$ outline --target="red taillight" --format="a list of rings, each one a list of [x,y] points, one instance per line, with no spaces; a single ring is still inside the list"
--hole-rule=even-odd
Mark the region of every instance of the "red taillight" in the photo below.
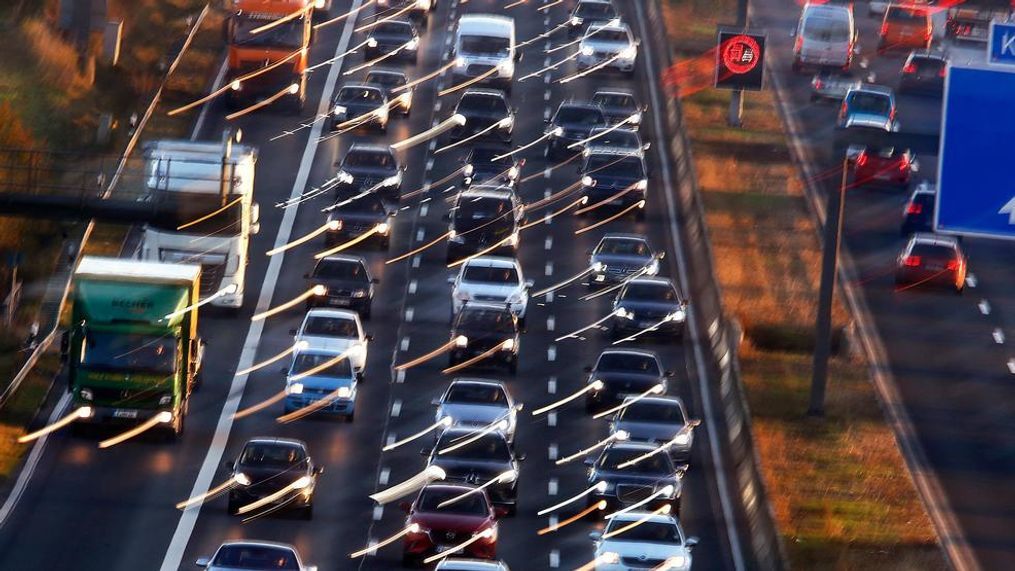
[[[909,156],[904,154],[901,157],[899,165],[899,170],[904,171],[909,168],[910,164]]]
[[[903,264],[908,267],[919,267],[921,264],[921,260],[920,256],[910,255],[904,259]]]
[[[959,265],[960,265],[958,260],[950,260],[947,264],[947,269],[950,270],[955,271],[959,269]]]
[[[802,48],[802,44],[803,40],[802,36],[798,35],[795,40],[793,49],[795,53],[799,54]]]
[[[903,70],[903,73],[908,74],[916,73],[916,68],[915,64],[911,63],[904,65],[902,72]]]
[[[888,25],[885,21],[882,25],[880,30],[880,34],[882,37],[887,35],[888,31]]]
[[[917,215],[922,213],[922,205],[918,203],[910,203],[907,207],[906,214]]]
[[[943,67],[939,70],[938,76],[943,78],[946,77],[946,69],[947,68]]]
[[[823,83],[820,79],[816,79],[813,83],[813,87],[816,89],[820,89],[823,87]]]
[[[856,165],[859,166],[863,166],[867,163],[868,159],[868,158],[865,152],[862,152],[857,156],[856,161]]]

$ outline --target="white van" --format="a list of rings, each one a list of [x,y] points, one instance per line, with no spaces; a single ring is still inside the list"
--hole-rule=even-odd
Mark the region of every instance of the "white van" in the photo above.
[[[857,34],[851,5],[812,4],[808,3],[804,5],[798,25],[795,31],[793,70],[800,71],[807,67],[839,67],[846,70],[850,67],[855,51]]]
[[[520,57],[520,52],[516,52],[515,39],[515,26],[513,18],[502,16],[483,14],[463,15],[459,20],[451,55],[455,62],[453,72],[455,83],[490,73],[482,82],[492,84],[510,93],[516,62]]]

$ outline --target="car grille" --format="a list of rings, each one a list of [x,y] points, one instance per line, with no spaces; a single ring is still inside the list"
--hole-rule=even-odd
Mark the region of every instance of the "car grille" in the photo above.
[[[215,264],[217,265],[201,264],[202,271],[200,281],[200,294],[201,298],[205,298],[214,294],[220,289],[221,282],[225,272],[225,264]]]
[[[470,538],[471,534],[464,532],[434,530],[430,530],[429,533],[432,543],[437,544],[445,544],[456,545]]]
[[[617,496],[618,500],[624,503],[635,503],[643,500],[652,495],[654,491],[652,486],[624,484],[617,485]]]
[[[631,267],[613,266],[607,266],[606,271],[611,274],[625,275],[630,274],[636,272],[638,268]]]
[[[375,225],[368,224],[356,223],[352,224],[348,223],[343,223],[342,230],[347,233],[353,234],[357,234],[365,232],[372,228]]]
[[[501,301],[501,302],[505,300],[505,296],[487,295],[476,295],[472,298],[477,301]]]
[[[497,66],[486,64],[472,64],[467,67],[466,72],[467,76],[475,77],[481,75],[490,71]]]
[[[662,566],[666,563],[666,559],[647,558],[643,559],[639,557],[622,557],[621,562],[624,566],[632,568],[642,568],[651,569]]]
[[[153,406],[157,406],[158,401],[162,394],[162,389],[151,388],[149,389],[124,389],[113,387],[91,387],[94,401],[98,404],[109,404],[115,406],[134,407],[145,408]]]
[[[329,289],[327,295],[330,297],[337,297],[344,298],[351,297],[352,291],[348,289]]]

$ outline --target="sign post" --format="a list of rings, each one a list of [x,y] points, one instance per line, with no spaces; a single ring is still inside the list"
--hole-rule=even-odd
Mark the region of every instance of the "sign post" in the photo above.
[[[732,90],[729,123],[733,126],[740,126],[743,107],[743,94],[745,90],[757,91],[763,89],[764,71],[764,57],[765,35],[738,30],[721,28],[718,33],[714,84],[716,88]]]

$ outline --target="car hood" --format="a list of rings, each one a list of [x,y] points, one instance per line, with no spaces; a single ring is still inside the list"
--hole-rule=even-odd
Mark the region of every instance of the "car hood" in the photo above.
[[[463,423],[466,425],[474,424],[481,425],[488,425],[502,417],[507,418],[508,409],[496,406],[491,406],[468,404],[447,403],[441,405],[438,409],[438,414],[442,416],[449,416],[453,418],[456,424]]]
[[[446,481],[457,481],[480,485],[485,483],[505,472],[514,468],[511,462],[490,461],[486,462],[473,459],[461,460],[438,455],[433,457],[430,464],[438,466],[447,472]]]
[[[890,131],[892,127],[892,121],[886,116],[868,113],[852,113],[847,118],[846,124],[852,127],[861,127],[882,129],[886,131]]]
[[[617,308],[621,307],[635,314],[635,319],[639,319],[643,316],[652,317],[657,317],[661,320],[666,314],[678,310],[683,306],[678,302],[638,301],[634,300],[622,300],[617,303]]]
[[[662,378],[654,375],[633,374],[623,373],[612,373],[607,372],[594,374],[594,378],[602,381],[607,386],[603,389],[612,392],[622,392],[639,393],[644,392],[653,386],[666,381]]]
[[[592,255],[592,262],[600,262],[607,266],[634,267],[640,268],[649,264],[653,259],[649,256],[643,256],[619,254],[605,254],[601,253]]]
[[[605,41],[598,39],[594,39],[595,35],[591,37],[586,39],[581,42],[582,46],[587,46],[592,48],[596,51],[609,52],[619,52],[631,45],[627,42],[609,41]]]
[[[642,475],[634,473],[629,470],[619,470],[615,471],[603,470],[597,468],[594,473],[596,480],[604,480],[611,483],[618,484],[627,484],[643,486],[651,486],[656,490],[661,489],[668,485],[674,485],[678,493],[680,492],[679,480],[675,474],[669,475],[661,475],[657,474],[647,475]]]
[[[614,189],[618,191],[622,190],[636,183],[644,178],[637,173],[627,174],[623,174],[599,172],[594,172],[589,175],[595,182],[594,188],[599,189]]]
[[[597,552],[613,552],[623,557],[640,558],[645,555],[645,559],[665,559],[682,555],[686,556],[690,554],[686,548],[678,544],[671,544],[652,542],[628,541],[609,539],[601,542]]]
[[[411,523],[417,523],[426,528],[432,531],[452,531],[458,533],[464,533],[471,534],[477,531],[490,521],[490,516],[475,516],[456,514],[420,513],[415,511],[409,519]]]
[[[616,429],[628,432],[631,440],[646,441],[664,442],[670,440],[674,437],[684,428],[684,424],[670,424],[639,422],[621,421],[616,423]]]

